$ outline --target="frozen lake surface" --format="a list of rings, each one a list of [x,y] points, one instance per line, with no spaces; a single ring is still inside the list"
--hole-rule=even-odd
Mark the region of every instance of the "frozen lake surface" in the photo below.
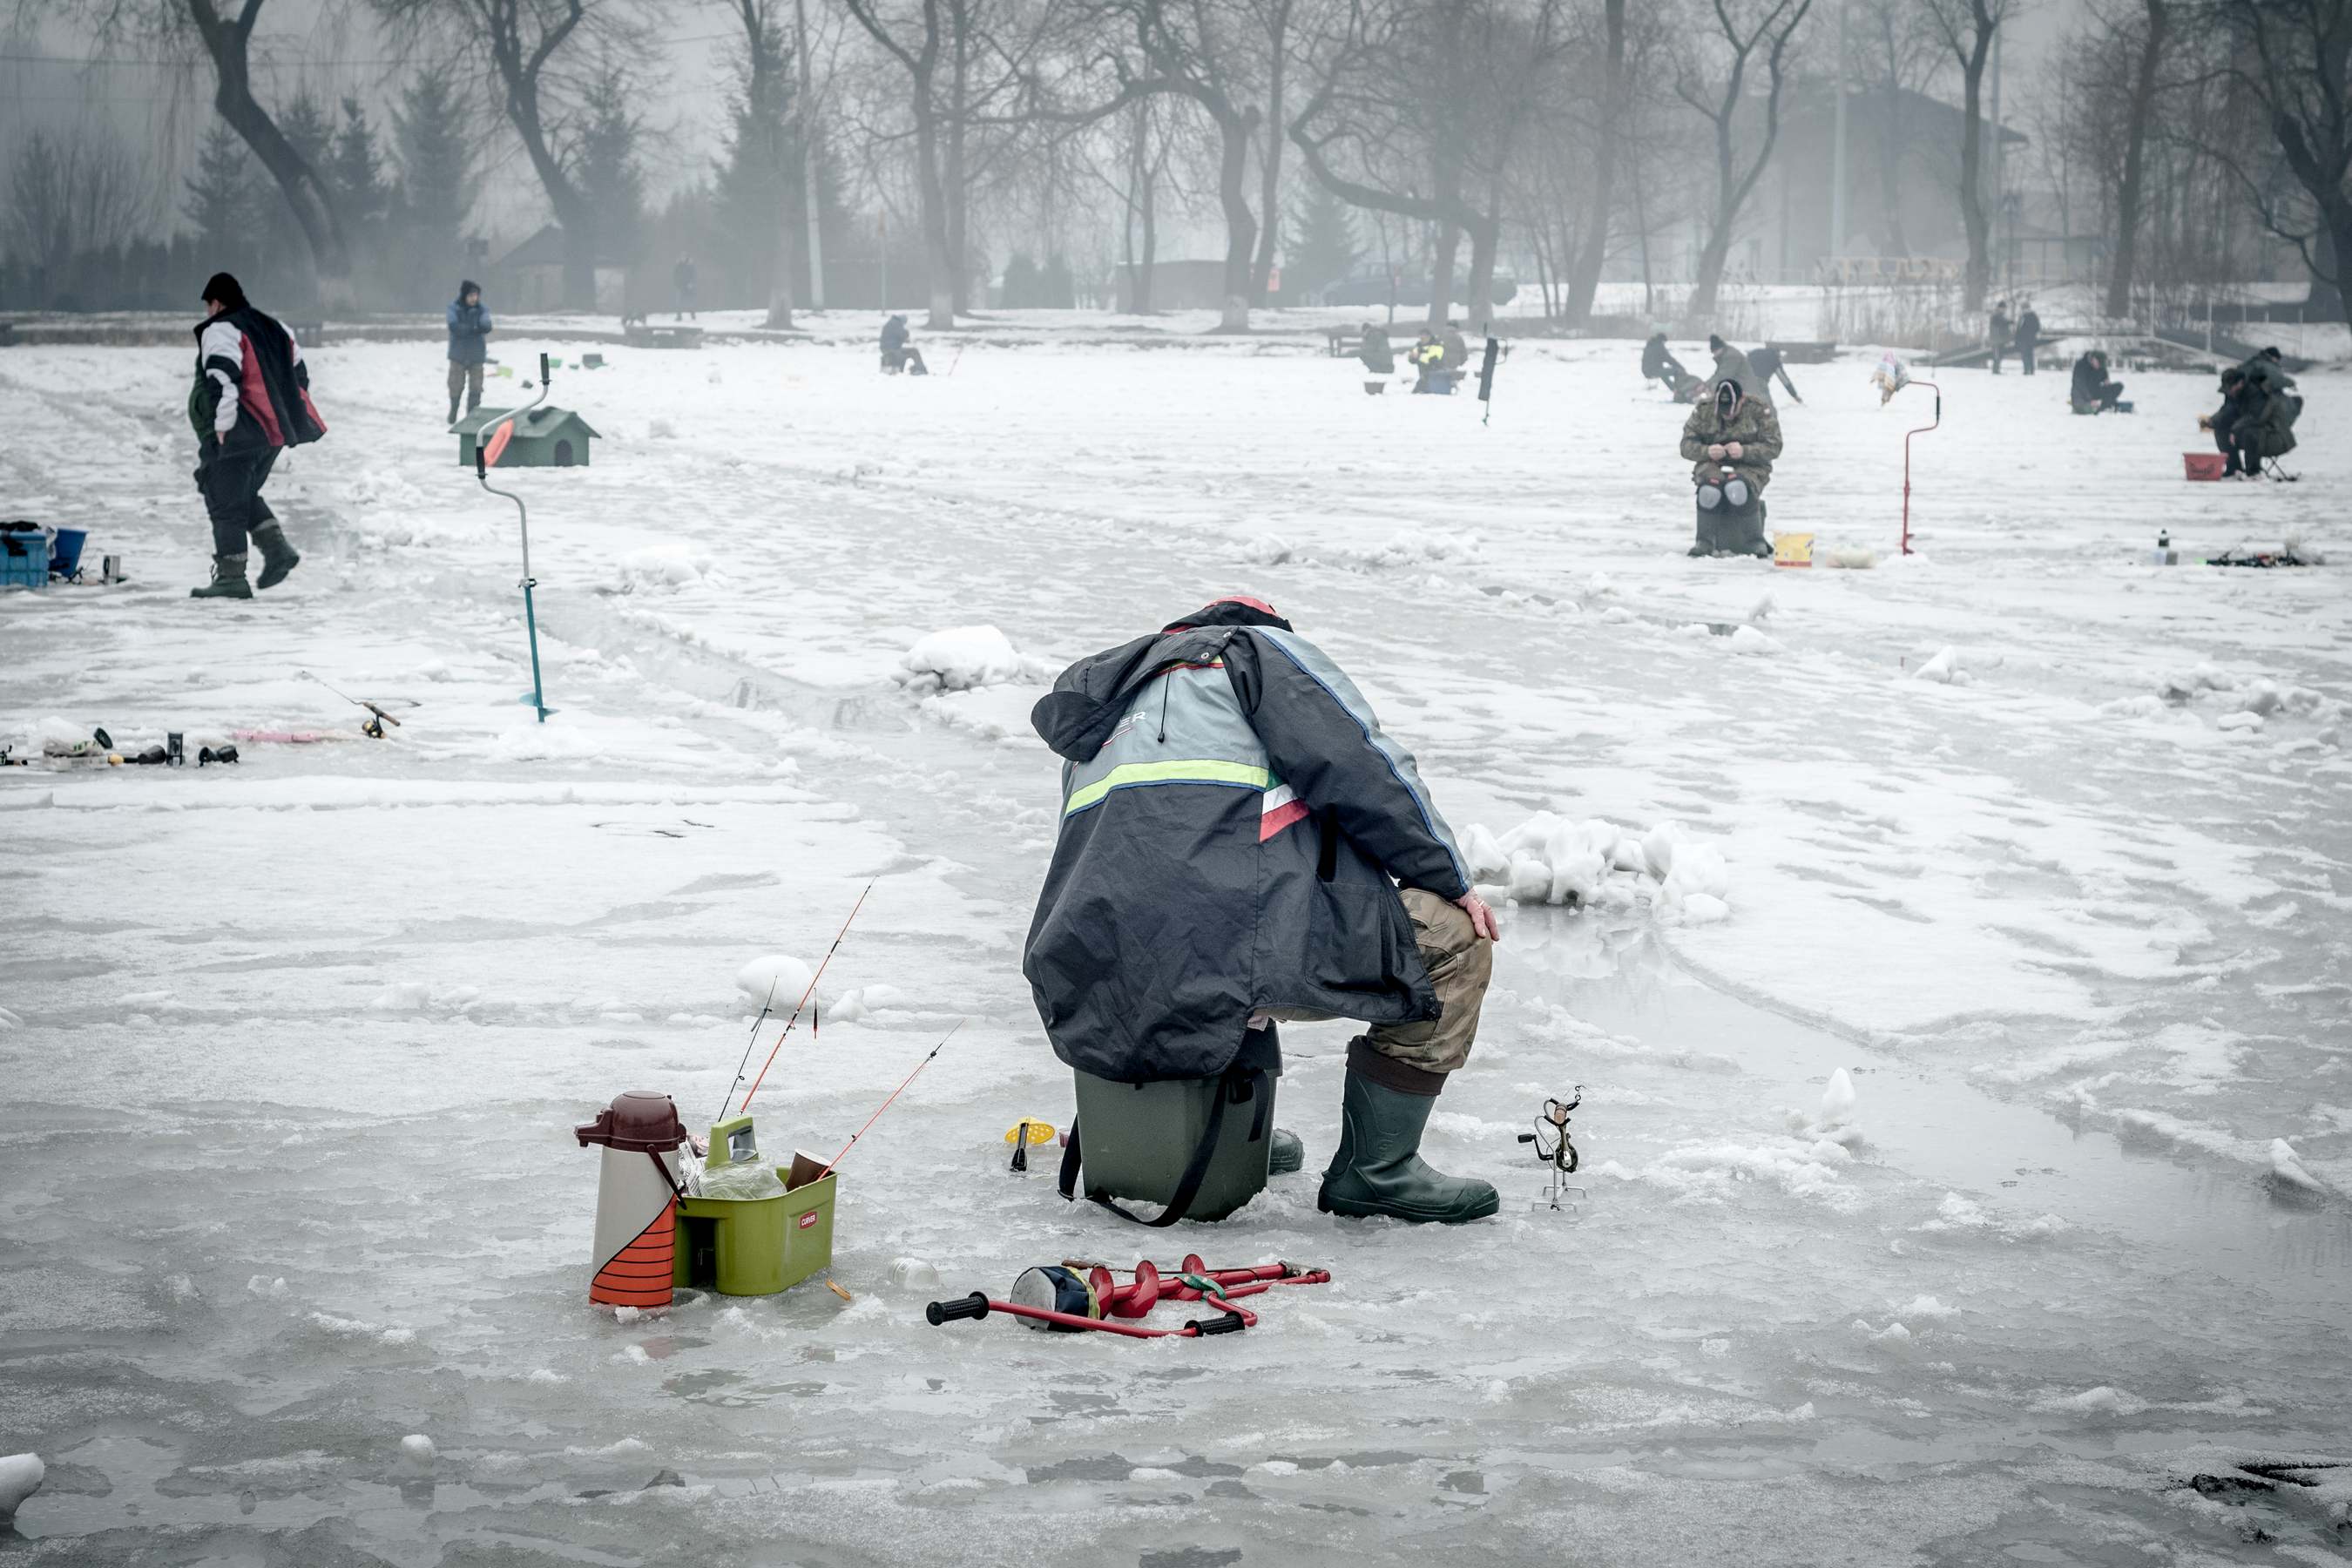
[[[2352,376],[2314,372],[2295,486],[2185,485],[2207,378],[2127,374],[2135,416],[2072,419],[2057,374],[1948,377],[1942,428],[1915,444],[1916,558],[1895,558],[1905,429],[1927,420],[1924,388],[1881,407],[1865,351],[1795,374],[1772,525],[1879,553],[1867,571],[1693,561],[1680,411],[1643,389],[1630,344],[1520,343],[1486,426],[1474,400],[1363,396],[1357,370],[1292,340],[1120,344],[1040,341],[933,353],[955,376],[886,380],[854,342],[626,352],[554,385],[604,435],[587,470],[512,472],[530,503],[551,721],[531,723],[512,512],[457,465],[431,346],[331,344],[310,355],[331,438],[281,463],[270,492],[306,562],[252,605],[191,604],[205,551],[177,351],[20,347],[0,355],[9,511],[89,527],[131,584],[0,597],[0,742],[105,726],[120,743],[331,729],[320,744],[243,743],[236,768],[0,771],[0,1062],[13,1111],[0,1165],[0,1454],[37,1450],[49,1477],[0,1536],[0,1563],[467,1564],[1473,1562],[1812,1564],[2352,1563],[2352,603],[2343,565],[2268,572],[2147,563],[2159,530],[2190,558],[2286,541],[2352,562],[2352,451],[2329,435]],[[1454,1231],[1332,1221],[1312,1201],[1335,1131],[1346,1026],[1293,1028],[1280,1102],[1310,1162],[1228,1223],[1146,1237],[1004,1168],[1006,1127],[1071,1105],[1016,966],[1055,820],[1055,768],[1024,714],[1060,665],[1235,589],[1265,595],[1358,677],[1458,828],[1523,847],[1493,875],[1528,897],[1507,920],[1479,1050],[1432,1117],[1433,1162],[1503,1186],[1501,1216]],[[597,1161],[570,1131],[623,1089],[669,1091],[698,1129],[720,1101],[751,1025],[735,974],[763,953],[816,960],[866,882],[877,884],[824,987],[860,1004],[793,1037],[756,1103],[767,1145],[833,1152],[959,1018],[970,1021],[843,1167],[835,1281],[619,1322],[584,1302]],[[1068,1256],[1174,1258],[1324,1264],[1334,1284],[1280,1292],[1251,1334],[1171,1345],[922,1321],[921,1307]],[[1557,1215],[1516,1133],[1576,1084],[1586,1202]],[[901,655],[933,632],[993,625],[1018,657],[973,690],[907,680]],[[1724,910],[1607,853],[1666,826]],[[356,695],[419,704],[380,742],[303,670]],[[1822,1110],[1839,1068],[1857,1095],[1843,1123]],[[2312,1184],[2273,1173],[2283,1139]]]

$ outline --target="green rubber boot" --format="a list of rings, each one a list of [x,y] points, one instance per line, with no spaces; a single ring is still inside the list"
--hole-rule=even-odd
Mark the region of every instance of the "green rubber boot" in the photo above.
[[[262,556],[262,570],[253,584],[256,589],[268,590],[281,582],[299,563],[301,557],[286,537],[279,524],[270,521],[250,530],[251,543],[259,549]]]
[[[1407,1093],[1381,1085],[1351,1067],[1346,1075],[1340,1143],[1318,1194],[1318,1210],[1355,1217],[1383,1215],[1412,1222],[1459,1223],[1493,1215],[1500,1207],[1497,1191],[1485,1181],[1445,1176],[1419,1159],[1418,1147],[1436,1097]]]
[[[1277,1128],[1273,1131],[1269,1152],[1268,1175],[1278,1175],[1295,1173],[1302,1169],[1305,1163],[1305,1153],[1302,1142],[1293,1133],[1286,1130]]]
[[[253,592],[247,580],[247,553],[215,556],[212,581],[208,585],[191,590],[190,597],[198,599],[219,598],[250,599]]]

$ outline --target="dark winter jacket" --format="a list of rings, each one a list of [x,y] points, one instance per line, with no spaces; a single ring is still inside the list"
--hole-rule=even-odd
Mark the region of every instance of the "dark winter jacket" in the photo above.
[[[1441,368],[1448,372],[1459,373],[1466,366],[1469,355],[1467,344],[1463,333],[1457,329],[1448,327],[1441,338],[1444,353]]]
[[[880,347],[886,354],[895,353],[904,349],[909,335],[908,328],[904,316],[894,315],[887,320],[880,335]]]
[[[1714,387],[1727,380],[1738,383],[1746,393],[1752,394],[1759,384],[1748,356],[1735,346],[1727,343],[1716,352],[1713,371],[1706,380],[1707,395],[1711,396]]]
[[[2014,329],[2011,321],[2004,309],[1996,309],[1989,321],[1989,342],[1998,348],[2007,349],[2013,342]]]
[[[2034,310],[2028,309],[2018,320],[2014,336],[2014,344],[2021,352],[2031,352],[2038,343],[2041,337],[2041,320]]]
[[[2072,368],[2070,395],[2071,402],[2077,406],[2099,405],[2104,399],[2106,377],[2104,366],[2094,362],[2087,353],[2076,358]]]
[[[248,304],[210,318],[194,328],[197,348],[194,379],[188,400],[189,418],[199,441],[226,448],[295,446],[318,440],[327,430],[310,395],[310,376],[293,336],[278,322]]]
[[[1377,1023],[1432,1020],[1441,1012],[1397,888],[1400,883],[1456,899],[1470,889],[1465,863],[1404,749],[1384,736],[1360,692],[1328,658],[1270,615],[1223,602],[1160,633],[1138,638],[1074,663],[1035,708],[1032,723],[1066,761],[1060,835],[1024,946],[1024,971],[1057,1058],[1082,1071],[1124,1083],[1216,1076],[1235,1058],[1254,1011],[1302,1010]]]
[[[2292,380],[2273,365],[2273,377],[2258,384],[2250,374],[2245,407],[2235,431],[2242,444],[2249,445],[2260,458],[2282,458],[2294,450],[2297,443],[2292,428],[2303,410],[2303,398],[2283,388],[2281,381],[2292,385]]]
[[[2263,354],[2258,353],[2241,363],[2238,368],[2245,377],[2247,384],[2258,393],[2292,388],[2296,384],[2295,379],[2285,372],[2282,364]]]
[[[1378,325],[1365,327],[1362,333],[1359,357],[1367,369],[1376,374],[1386,375],[1394,373],[1395,363],[1391,341],[1385,330]]]
[[[493,330],[492,318],[486,306],[478,300],[470,306],[464,303],[462,291],[460,298],[448,305],[446,312],[448,339],[448,361],[464,366],[483,363],[487,359],[487,338]]]
[[[1663,333],[1652,337],[1644,345],[1642,364],[1644,378],[1664,378],[1685,373],[1683,367],[1671,353]]]
[[[1753,491],[1760,492],[1769,480],[1772,464],[1782,452],[1782,438],[1776,414],[1768,403],[1746,395],[1736,381],[1730,384],[1737,393],[1728,418],[1722,416],[1714,395],[1703,395],[1687,418],[1681,444],[1681,456],[1694,464],[1694,483],[1722,483],[1727,472],[1746,479]],[[1727,444],[1735,440],[1742,444],[1743,455],[1738,459],[1715,460],[1707,457],[1706,448],[1712,444]]]

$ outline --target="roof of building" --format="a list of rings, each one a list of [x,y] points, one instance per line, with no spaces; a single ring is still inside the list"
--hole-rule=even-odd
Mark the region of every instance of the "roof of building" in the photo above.
[[[544,266],[562,266],[565,259],[565,232],[561,226],[551,222],[546,224],[493,264],[494,270]],[[623,260],[600,248],[593,265],[604,267],[624,265]]]
[[[516,438],[537,438],[551,437],[562,432],[567,426],[576,424],[582,434],[602,437],[576,411],[554,405],[540,405],[516,416]],[[460,434],[476,434],[506,418],[510,410],[482,408],[465,416],[452,427]]]

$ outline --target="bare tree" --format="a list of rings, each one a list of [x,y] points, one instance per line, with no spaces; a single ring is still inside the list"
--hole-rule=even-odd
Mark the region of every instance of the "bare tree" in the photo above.
[[[2352,0],[2218,0],[2219,15],[2242,44],[2227,73],[2258,110],[2297,190],[2286,199],[2240,155],[2229,160],[2265,226],[2296,246],[2314,279],[2313,298],[2348,320],[2342,269],[2352,258]]]
[[[1354,205],[1435,226],[1429,321],[1447,321],[1460,239],[1472,239],[1469,298],[1482,308],[1489,300],[1508,173],[1527,122],[1561,51],[1557,0],[1539,0],[1529,9],[1500,0],[1353,0],[1311,52],[1312,90],[1290,122],[1289,134],[1317,181]],[[1473,101],[1481,112],[1468,115],[1462,107]]]
[[[1283,134],[1286,85],[1291,47],[1290,28],[1298,0],[1249,0],[1265,40],[1266,111],[1261,129],[1259,212],[1264,216],[1252,272],[1249,298],[1254,307],[1266,307],[1273,264],[1280,236],[1279,179],[1285,138]]]
[[[16,150],[6,169],[6,204],[0,210],[0,243],[38,270],[45,283],[53,282],[79,258],[121,247],[140,237],[153,216],[155,195],[120,141],[110,133],[85,126],[57,134],[36,131]]]
[[[2105,314],[2113,319],[2129,315],[2131,289],[2138,268],[2138,251],[2147,180],[2147,145],[2158,89],[2158,71],[2168,46],[2170,20],[2168,0],[2141,0],[2142,11],[2128,109],[2124,167],[2116,198],[2116,245],[2105,304]],[[2128,35],[2116,27],[2117,44],[2126,42]]]
[[[411,37],[446,27],[486,62],[508,119],[537,175],[564,237],[562,300],[568,310],[593,310],[595,305],[595,264],[599,247],[598,214],[575,174],[569,97],[582,86],[564,68],[585,44],[599,38],[613,49],[625,46],[629,20],[619,0],[372,0],[376,10],[398,37]]]
[[[145,44],[173,61],[192,59],[198,48],[212,66],[215,81],[215,106],[275,180],[310,251],[322,304],[349,310],[356,301],[343,214],[321,170],[314,169],[253,93],[250,67],[250,42],[267,0],[241,0],[234,16],[225,16],[214,0],[65,0],[52,4],[17,0],[18,26],[27,28],[65,13],[89,26],[94,51],[119,43]]]
[[[1567,280],[1561,312],[1570,325],[1589,323],[1601,276],[1609,253],[1618,153],[1632,107],[1628,101],[1626,62],[1627,33],[1625,0],[1603,0],[1600,104],[1592,171],[1581,240]]]
[[[1916,0],[1864,0],[1862,15],[1849,32],[1848,57],[1842,66],[1845,78],[1878,101],[1878,116],[1873,132],[1882,224],[1878,247],[1882,255],[1903,257],[1911,254],[1902,211],[1906,165],[1910,156],[1914,118],[1906,100],[1926,88],[1941,66],[1941,42]],[[1833,238],[1842,247],[1843,235]]]
[[[744,31],[743,105],[748,124],[764,138],[777,199],[774,253],[764,327],[772,330],[790,330],[794,308],[793,268],[804,240],[803,204],[798,200],[792,172],[793,131],[806,137],[805,95],[792,87],[790,51],[784,41],[784,0],[723,0],[726,8]],[[795,110],[789,119],[783,110],[783,100],[790,95]]]
[[[1813,0],[1710,0],[1710,9],[1719,40],[1720,78],[1692,68],[1678,73],[1675,93],[1712,125],[1717,177],[1716,195],[1689,309],[1693,318],[1703,319],[1713,313],[1741,208],[1752,193],[1776,145],[1790,43],[1810,11]],[[1740,128],[1749,74],[1760,57],[1767,81],[1762,135],[1748,141],[1753,158],[1739,157]]]
[[[1968,247],[1962,308],[1971,314],[1981,310],[1990,288],[1991,270],[1991,209],[1984,177],[1982,90],[1985,74],[1999,30],[2013,15],[2018,0],[1922,0],[1931,23],[1945,47],[1959,65],[1963,87],[1963,113],[1958,193]]]

